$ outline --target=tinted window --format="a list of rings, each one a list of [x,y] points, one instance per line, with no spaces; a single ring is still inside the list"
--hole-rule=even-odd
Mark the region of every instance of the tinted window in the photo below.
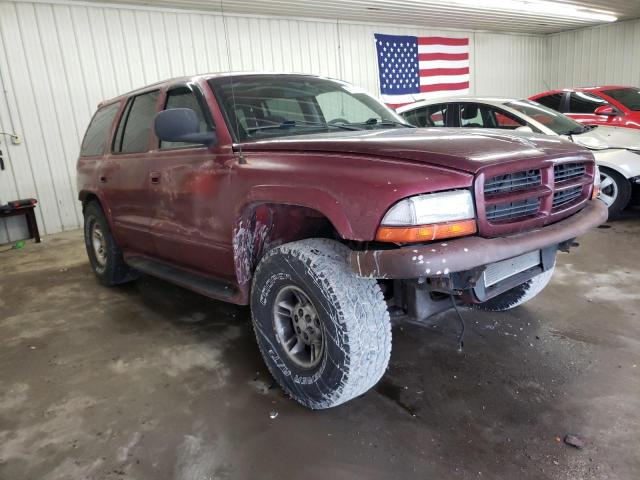
[[[608,103],[606,101],[594,95],[583,92],[575,92],[570,94],[568,113],[583,113],[590,114],[594,113],[595,109]]]
[[[547,107],[560,112],[562,99],[564,94],[562,93],[556,93],[537,98],[535,101]]]
[[[102,154],[116,114],[121,103],[115,103],[110,105],[100,108],[95,114],[85,134],[82,144],[80,154],[82,156],[89,156]]]
[[[519,127],[526,125],[526,122],[509,113],[492,106],[477,104],[460,104],[460,126],[464,127],[509,129],[513,130]]]
[[[411,124],[420,127],[443,127],[446,125],[448,108],[448,104],[437,104],[435,105],[431,105],[413,110],[402,114],[405,119]]]
[[[159,93],[158,91],[153,91],[145,94],[139,95],[130,99],[120,122],[114,143],[114,152],[125,153],[137,153],[149,151],[149,138],[155,114],[156,105]]]
[[[635,111],[640,111],[640,90],[636,88],[622,88],[620,89],[616,89],[606,90],[602,92],[604,93],[620,103],[629,109]]]
[[[167,94],[165,109],[180,108],[188,108],[194,111],[198,117],[199,125],[199,132],[211,131],[212,129],[205,118],[203,110],[196,96],[192,90],[186,86],[170,90]],[[185,142],[180,142],[160,141],[160,149],[167,149],[187,147],[195,148],[201,146]]]

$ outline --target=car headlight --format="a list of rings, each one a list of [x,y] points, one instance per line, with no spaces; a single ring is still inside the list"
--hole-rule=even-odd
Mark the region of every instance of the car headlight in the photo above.
[[[472,234],[477,231],[473,199],[470,190],[455,190],[446,192],[418,195],[404,199],[392,206],[387,212],[382,220],[376,236],[376,240],[385,242],[402,243],[408,243],[428,241],[445,238],[457,237]]]

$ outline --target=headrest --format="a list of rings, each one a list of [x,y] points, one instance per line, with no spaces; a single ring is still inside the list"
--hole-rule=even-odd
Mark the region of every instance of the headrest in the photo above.
[[[478,113],[478,107],[479,106],[471,104],[473,105],[464,105],[461,115],[463,119],[467,120],[472,119],[476,117]]]

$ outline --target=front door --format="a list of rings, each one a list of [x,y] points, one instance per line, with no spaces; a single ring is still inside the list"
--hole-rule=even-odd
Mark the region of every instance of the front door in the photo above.
[[[150,155],[149,150],[153,121],[158,105],[160,92],[155,90],[132,97],[126,103],[117,128],[110,153],[101,164],[98,174],[99,184],[113,223],[113,232],[120,247],[124,249],[150,255],[154,254],[154,247],[149,232],[149,228],[153,209],[150,199],[151,180],[149,176],[149,167]]]
[[[150,230],[158,257],[176,265],[217,277],[233,280],[233,260],[229,238],[222,238],[223,230],[219,213],[226,207],[221,203],[220,194],[223,189],[222,182],[229,182],[231,173],[228,162],[233,157],[216,146],[209,147],[188,143],[159,141],[155,146],[150,174],[154,182],[152,192],[154,211]],[[168,89],[164,101],[164,108],[190,108],[196,112],[200,120],[201,131],[211,130],[214,124],[198,85],[192,84],[181,84]]]

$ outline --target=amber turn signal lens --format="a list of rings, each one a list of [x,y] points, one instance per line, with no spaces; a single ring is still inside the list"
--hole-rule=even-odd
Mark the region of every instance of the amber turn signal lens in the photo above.
[[[596,199],[599,197],[600,193],[600,189],[599,185],[594,185],[592,193],[592,199]]]
[[[379,227],[376,236],[376,240],[381,242],[402,243],[410,243],[423,242],[441,239],[470,235],[477,232],[476,221],[473,219],[459,221],[408,227],[391,227],[383,226]]]

